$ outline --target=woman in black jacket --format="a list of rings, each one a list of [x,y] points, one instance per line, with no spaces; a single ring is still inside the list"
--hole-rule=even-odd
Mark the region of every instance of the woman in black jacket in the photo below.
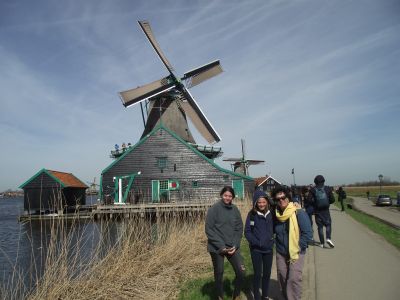
[[[274,242],[273,237],[273,221],[269,206],[268,197],[262,190],[255,190],[253,197],[253,208],[248,214],[245,225],[245,236],[249,243],[250,250],[254,273],[253,285],[254,300],[264,299],[262,300],[268,299],[268,294],[273,256],[273,250],[272,250]],[[262,298],[260,298],[260,281],[262,288]]]

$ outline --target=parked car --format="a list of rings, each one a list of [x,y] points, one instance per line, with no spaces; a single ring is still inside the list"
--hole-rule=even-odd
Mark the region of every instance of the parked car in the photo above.
[[[389,195],[387,195],[381,194],[380,196],[379,194],[375,200],[376,207],[377,206],[381,206],[386,205],[390,206],[392,205],[392,201]]]

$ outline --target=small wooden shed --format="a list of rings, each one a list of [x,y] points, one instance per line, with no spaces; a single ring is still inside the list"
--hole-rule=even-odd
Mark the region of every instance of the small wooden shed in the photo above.
[[[63,172],[42,169],[29,179],[18,188],[24,189],[24,211],[30,213],[62,213],[65,208],[72,207],[79,205],[84,205],[86,202],[86,197],[85,190],[89,187],[72,174]]]
[[[282,185],[281,183],[271,176],[269,175],[270,176],[259,177],[255,179],[255,183],[256,189],[259,189],[265,191],[263,192],[271,193],[271,192],[274,188]]]

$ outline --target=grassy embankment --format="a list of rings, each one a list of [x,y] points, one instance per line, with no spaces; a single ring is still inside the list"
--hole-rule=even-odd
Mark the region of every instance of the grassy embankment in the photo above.
[[[357,221],[363,224],[369,228],[369,229],[385,238],[386,240],[400,250],[400,230],[394,228],[382,222],[377,219],[358,211],[351,209],[346,208],[346,213],[348,214]],[[373,197],[379,194],[379,187],[356,187],[352,188],[346,187],[345,189],[348,197],[345,201],[345,203],[351,202],[352,200],[351,196],[355,196],[366,197],[366,191],[369,190],[370,192],[370,197]],[[382,193],[392,195],[390,196],[395,198],[396,192],[400,190],[400,186],[392,186],[390,187],[382,187]],[[340,205],[338,201],[334,203],[339,207]]]

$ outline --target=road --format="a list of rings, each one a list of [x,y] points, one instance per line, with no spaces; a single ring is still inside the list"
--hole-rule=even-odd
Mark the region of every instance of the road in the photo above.
[[[333,224],[332,239],[335,244],[335,249],[324,249],[314,246],[315,277],[315,293],[316,299],[328,300],[331,299],[360,299],[364,300],[375,299],[395,300],[400,299],[400,291],[399,287],[400,275],[400,251],[393,246],[386,242],[383,238],[369,230],[363,225],[357,222],[345,213],[341,212],[337,207],[331,205],[332,226]],[[314,223],[314,238],[318,241],[317,232]]]
[[[400,228],[400,211],[398,206],[384,207],[378,207],[369,200],[365,198],[357,197],[352,197],[356,208],[370,215],[372,215],[378,218],[394,225]]]

